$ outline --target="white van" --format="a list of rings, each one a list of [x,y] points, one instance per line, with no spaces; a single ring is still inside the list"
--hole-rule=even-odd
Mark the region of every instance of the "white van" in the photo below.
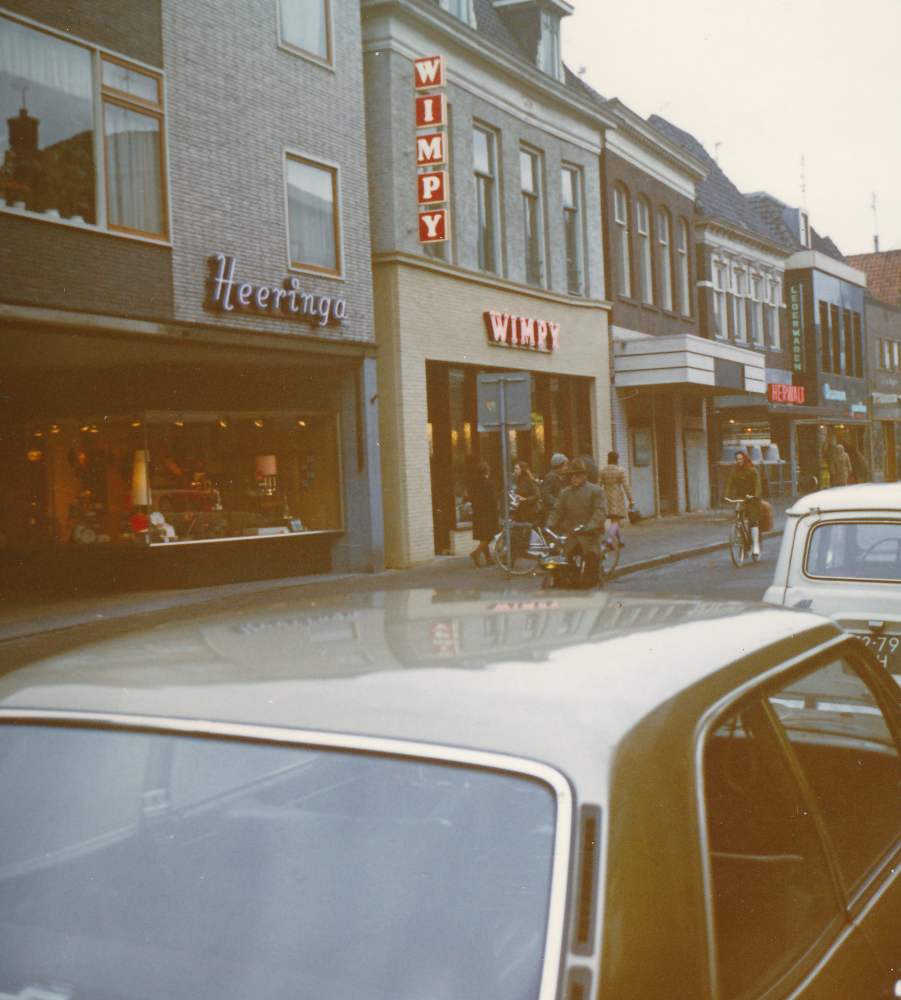
[[[813,611],[830,617],[861,638],[892,673],[901,676],[901,483],[849,485],[813,493],[799,499],[789,510],[773,581],[764,596],[764,602]]]

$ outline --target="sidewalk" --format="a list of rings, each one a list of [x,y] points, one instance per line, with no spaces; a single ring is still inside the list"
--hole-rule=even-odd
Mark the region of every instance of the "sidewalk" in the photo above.
[[[507,588],[534,590],[537,578],[509,578],[498,567],[474,569],[468,555],[438,557],[432,562],[401,570],[386,570],[377,574],[361,574],[305,576],[194,589],[115,594],[59,595],[0,594],[0,642],[135,615],[153,615],[158,612],[220,600],[288,590],[301,594],[310,591],[421,587],[439,589]],[[615,578],[727,547],[732,510],[720,509],[662,518],[650,518],[623,528],[624,543]],[[776,545],[785,523],[785,510],[792,502],[786,500],[774,502],[774,530],[766,535]]]

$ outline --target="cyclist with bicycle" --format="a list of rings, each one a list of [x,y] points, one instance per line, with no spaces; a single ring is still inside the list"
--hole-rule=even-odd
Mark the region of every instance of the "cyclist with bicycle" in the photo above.
[[[759,474],[746,451],[740,450],[735,453],[735,465],[730,472],[726,487],[726,496],[737,498],[744,498],[740,508],[749,525],[752,543],[752,560],[757,561],[760,557],[760,539],[759,524],[761,513],[761,486]]]
[[[566,536],[563,546],[563,555],[568,558],[579,551],[583,558],[581,586],[588,589],[598,584],[601,559],[601,535],[607,515],[606,501],[603,488],[587,481],[587,468],[581,460],[575,460],[568,466],[572,485],[561,490],[547,522],[547,528]]]

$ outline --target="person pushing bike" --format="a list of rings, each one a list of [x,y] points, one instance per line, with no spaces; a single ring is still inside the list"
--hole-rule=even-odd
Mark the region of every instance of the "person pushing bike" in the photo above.
[[[760,556],[760,536],[759,525],[761,513],[761,486],[759,474],[746,451],[740,450],[735,453],[735,465],[730,471],[726,486],[726,496],[743,499],[741,509],[747,520],[750,530],[752,545],[752,560],[757,561]]]

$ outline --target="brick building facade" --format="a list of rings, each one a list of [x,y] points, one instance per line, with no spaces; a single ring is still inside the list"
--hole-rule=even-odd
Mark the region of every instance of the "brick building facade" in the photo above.
[[[0,110],[9,132],[0,148],[0,362],[4,374],[0,415],[0,540],[4,560],[47,582],[89,585],[181,585],[312,571],[378,569],[383,563],[380,467],[359,6],[356,0],[323,0],[318,20],[291,3],[274,1],[142,0],[128,5],[100,0],[78,5],[78,17],[52,0],[6,0],[0,8]]]

